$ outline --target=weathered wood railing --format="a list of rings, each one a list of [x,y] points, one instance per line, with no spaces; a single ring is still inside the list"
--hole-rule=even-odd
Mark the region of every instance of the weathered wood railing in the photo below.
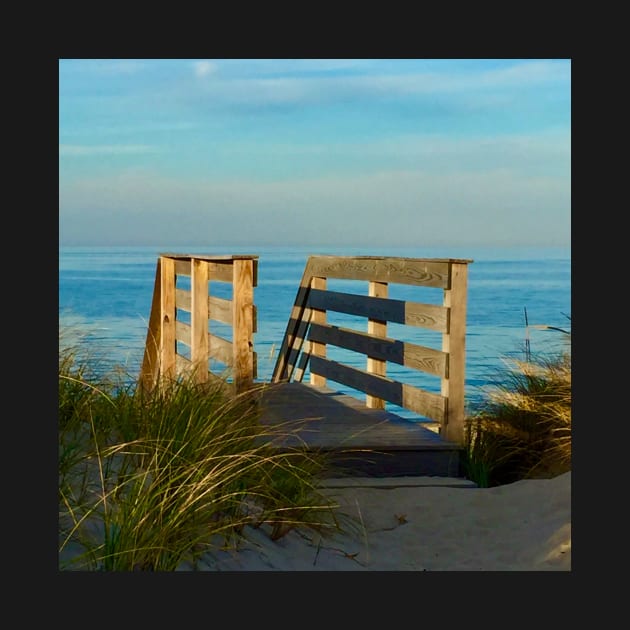
[[[257,283],[258,256],[241,255],[219,256],[165,253],[159,256],[157,263],[153,298],[143,361],[139,382],[144,391],[150,391],[163,379],[175,379],[185,374],[190,375],[199,383],[204,383],[216,376],[209,370],[209,360],[215,360],[225,365],[224,380],[236,394],[249,388],[256,377],[256,356],[253,346],[253,334],[256,330],[256,311],[253,298],[253,289]],[[232,340],[211,333],[209,329],[209,319],[232,326]],[[230,283],[232,287],[231,299],[210,295],[210,286],[215,282]],[[180,277],[189,277],[189,289],[177,285]],[[184,344],[189,350],[188,358],[178,350],[178,344]],[[179,317],[181,312],[189,312],[190,324]]]
[[[373,408],[384,408],[385,400],[437,423],[440,434],[447,440],[464,443],[466,301],[468,264],[473,260],[384,257],[362,257],[310,256],[307,262],[272,376],[272,382],[301,380],[309,363],[311,385],[323,386],[328,379],[366,394],[366,406]],[[386,337],[388,321],[441,332],[441,348],[437,349]],[[386,373],[387,361],[440,377],[440,394],[387,378]],[[393,283],[440,289],[443,293],[441,304],[429,304],[388,298],[388,286]],[[366,355],[366,371],[325,357],[327,344]],[[367,319],[367,333],[328,324],[327,315],[331,310]],[[327,290],[327,279],[359,280],[368,282],[368,296]]]

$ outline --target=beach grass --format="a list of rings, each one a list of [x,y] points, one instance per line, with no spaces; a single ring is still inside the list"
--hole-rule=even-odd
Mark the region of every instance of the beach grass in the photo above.
[[[324,536],[349,526],[337,512],[338,505],[319,489],[320,474],[327,468],[326,456],[297,448],[276,452],[270,446],[285,428],[260,424],[256,399],[263,384],[240,396],[227,396],[223,381],[202,385],[185,378],[163,382],[150,393],[137,386],[136,380],[119,369],[104,372],[97,356],[89,355],[79,336],[60,329],[58,417],[59,527],[59,569],[64,570],[115,571],[170,571],[195,569],[198,562],[214,552],[239,549],[248,527],[261,528],[275,541],[293,529],[308,528]],[[492,487],[524,479],[553,477],[571,470],[571,369],[570,336],[567,332],[568,345],[559,353],[534,356],[528,344],[524,360],[506,360],[506,367],[487,388],[485,400],[467,418],[464,473],[480,487]]]
[[[149,394],[118,374],[98,375],[79,348],[60,345],[59,366],[59,566],[60,570],[144,571],[170,571],[194,567],[201,555],[222,549],[238,549],[245,526],[263,527],[276,540],[295,527],[306,527],[322,532],[339,529],[334,503],[317,489],[317,479],[326,461],[299,449],[277,453],[270,448],[272,430],[258,423],[254,393],[227,398],[221,386],[201,386],[183,378],[162,385]]]
[[[571,372],[570,332],[563,329],[539,326],[564,334],[566,343],[561,349],[550,353],[533,353],[527,343],[523,360],[505,359],[506,368],[498,373],[486,389],[484,399],[467,419],[465,462],[466,475],[482,487],[501,485],[524,479],[550,478],[571,470],[572,439]]]

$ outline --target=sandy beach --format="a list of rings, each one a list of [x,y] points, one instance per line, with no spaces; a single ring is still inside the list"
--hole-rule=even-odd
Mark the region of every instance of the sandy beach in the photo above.
[[[277,541],[271,540],[265,527],[247,527],[244,532],[246,540],[238,552],[221,551],[205,555],[195,568],[186,564],[179,570],[218,571],[571,571],[571,472],[550,479],[525,480],[493,488],[479,488],[463,480],[433,477],[376,479],[326,480],[325,492],[338,502],[344,525],[344,532],[325,537],[308,530],[292,530]]]

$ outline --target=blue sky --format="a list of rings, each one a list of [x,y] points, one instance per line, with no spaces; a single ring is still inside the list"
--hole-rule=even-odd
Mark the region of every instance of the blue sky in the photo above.
[[[569,247],[571,226],[571,61],[567,59],[111,59],[59,59],[59,237],[61,245],[101,245],[262,246],[280,244],[307,246],[520,246]]]

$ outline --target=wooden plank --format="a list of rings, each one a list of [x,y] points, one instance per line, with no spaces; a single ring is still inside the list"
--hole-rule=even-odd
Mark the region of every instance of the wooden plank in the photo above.
[[[312,271],[313,275],[330,278],[375,281],[376,282],[405,284],[441,288],[446,288],[448,284],[449,261],[445,259],[422,259],[387,257],[353,257],[315,256],[312,261]]]
[[[322,310],[330,310],[373,319],[420,327],[441,332],[447,332],[448,311],[444,306],[418,303],[401,300],[365,296],[341,292],[320,290],[313,288],[310,292],[308,299],[308,306]]]
[[[174,260],[169,258],[161,258],[161,288],[160,292],[161,298],[161,329],[162,327],[160,352],[161,358],[161,373],[163,378],[168,379],[174,379],[176,374],[175,358],[176,354],[175,331],[175,267]]]
[[[404,408],[439,422],[444,420],[446,405],[446,400],[443,396],[383,377],[369,374],[365,371],[350,367],[337,362],[317,356],[311,355],[310,362],[311,373],[320,374],[326,378],[336,382],[383,399]]]
[[[221,298],[214,296],[208,296],[208,302],[209,318],[232,326],[233,320],[233,313],[232,300]],[[190,312],[192,303],[190,291],[182,289],[176,289],[176,308]],[[257,318],[257,310],[254,304],[254,322]],[[254,333],[258,329],[254,324]]]
[[[141,388],[147,393],[151,392],[157,383],[159,376],[160,361],[161,329],[161,260],[158,256],[155,275],[153,295],[143,358],[139,379]]]
[[[444,306],[449,309],[450,317],[448,334],[443,335],[443,351],[449,354],[449,367],[447,375],[442,381],[441,393],[448,401],[448,408],[442,431],[445,439],[463,444],[465,440],[465,356],[466,352],[465,339],[466,333],[467,277],[468,269],[466,264],[453,263],[451,272],[449,289],[444,292]]]
[[[233,324],[233,307],[232,300],[222,298],[214,296],[210,296],[208,299],[208,303],[209,319],[210,319],[231,325]]]
[[[447,400],[444,396],[419,388],[406,384],[402,384],[402,403],[401,407],[437,422],[442,423],[446,415],[447,404]]]
[[[276,383],[290,379],[288,358],[290,352],[294,345],[297,331],[304,319],[307,299],[310,292],[311,278],[310,268],[312,256],[307,261],[287,324],[280,349],[277,357],[272,376],[272,382]],[[299,342],[300,347],[303,340],[303,335]],[[310,309],[308,313],[310,317]]]
[[[391,338],[382,338],[350,329],[336,326],[312,324],[309,330],[308,338],[317,341],[333,345],[424,372],[443,378],[447,375],[448,355],[442,351],[408,342],[404,342]]]
[[[294,382],[276,384],[265,389],[262,395],[261,405],[262,411],[261,422],[265,424],[291,423],[290,429],[284,434],[297,437],[297,442],[303,440],[308,446],[345,448],[351,445],[360,449],[372,447],[378,449],[396,445],[403,448],[453,449],[456,445],[448,443],[428,428],[436,423],[405,420],[390,411],[369,409],[355,396],[340,393],[328,387],[316,387]]]
[[[237,262],[236,260],[232,262],[208,262],[208,267],[209,279],[212,281],[219,281],[232,283],[234,275],[234,266]],[[244,263],[251,265],[251,260],[247,259],[239,262],[246,262]]]
[[[191,289],[192,294],[191,311],[191,360],[194,366],[196,382],[202,383],[207,381],[208,369],[208,356],[209,352],[208,335],[209,302],[208,293],[208,262],[198,259],[192,259],[192,266]]]
[[[214,260],[210,261],[201,256],[197,256],[192,259],[200,259],[206,261],[209,277],[212,281],[233,282],[233,265],[235,261],[231,256],[224,260],[213,257]],[[191,259],[170,257],[169,259],[174,261],[176,275],[191,276]]]
[[[311,373],[320,374],[331,380],[359,391],[373,395],[398,405],[402,405],[402,384],[387,378],[369,374],[365,371],[347,366],[335,361],[317,356],[311,354],[310,363]]]
[[[253,267],[252,260],[234,260],[233,265],[233,358],[234,384],[237,393],[247,390],[253,385]]]
[[[368,352],[367,363],[366,365],[368,373],[385,376],[386,372],[386,361],[376,357],[372,354]],[[385,320],[368,318],[368,334],[382,338],[386,337],[387,328],[387,324]],[[368,291],[369,297],[383,298],[387,298],[388,292],[388,287],[387,283],[369,281]],[[368,408],[381,409],[385,409],[385,400],[368,394],[366,396],[366,405]]]
[[[205,254],[161,252],[159,252],[159,256],[172,258],[176,260],[185,260],[196,259],[208,261],[223,262],[229,262],[242,259],[247,260],[257,261],[259,257],[258,255],[244,254],[230,254],[226,255],[222,254],[221,255]]]
[[[176,309],[184,310],[185,311],[190,312],[192,307],[191,306],[192,302],[191,291],[179,288],[175,288],[175,303]]]
[[[174,267],[176,275],[191,276],[191,260],[168,258],[174,261]]]
[[[178,342],[183,343],[189,347],[191,347],[192,343],[192,335],[191,326],[187,323],[180,320],[176,320],[175,325],[175,341]]]
[[[311,361],[313,356],[320,357],[326,357],[326,345],[319,342],[311,341],[310,348]],[[311,319],[311,323],[322,324],[326,324],[326,311],[321,309],[312,308]],[[325,294],[326,284],[326,279],[319,277],[313,277],[311,281],[311,296],[313,291],[323,291]],[[326,386],[326,378],[322,375],[311,371],[310,378],[311,385],[316,386]]]
[[[231,341],[214,334],[208,333],[209,357],[218,361],[219,361],[229,367],[233,367],[234,356],[233,345]]]

